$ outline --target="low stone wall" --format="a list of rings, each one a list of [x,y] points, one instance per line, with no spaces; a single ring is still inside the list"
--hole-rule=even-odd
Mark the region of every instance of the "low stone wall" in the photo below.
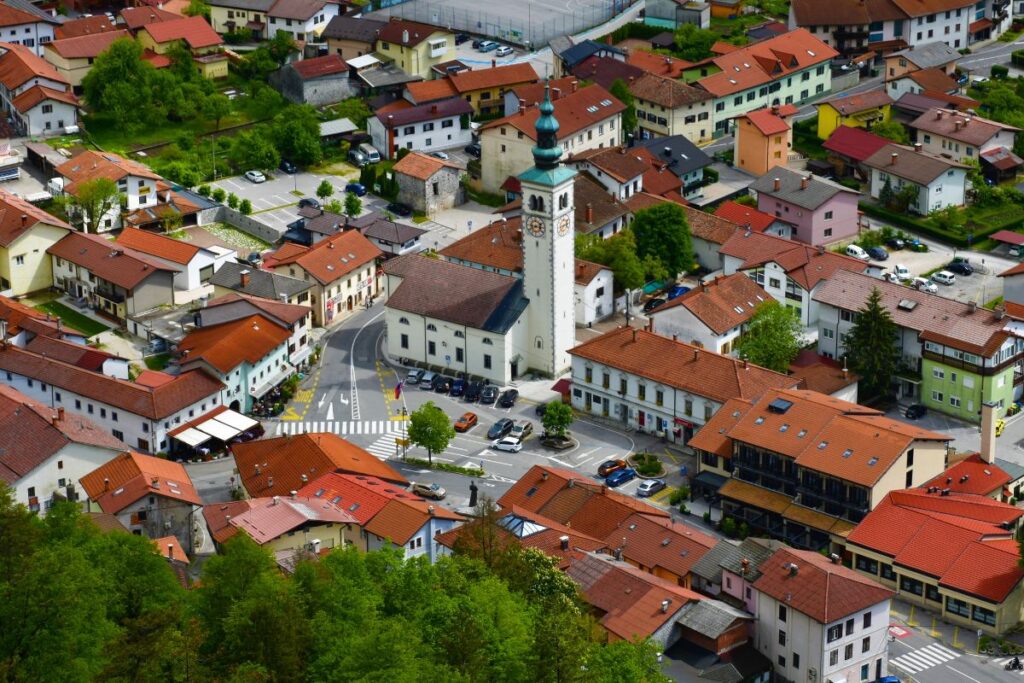
[[[236,210],[226,206],[220,206],[215,221],[226,223],[252,236],[273,244],[277,242],[283,237],[285,229],[274,227],[262,222],[255,216],[247,216]]]

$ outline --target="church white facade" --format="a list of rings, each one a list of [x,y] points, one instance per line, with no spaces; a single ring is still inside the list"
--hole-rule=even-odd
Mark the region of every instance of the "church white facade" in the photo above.
[[[575,345],[574,170],[560,164],[561,147],[556,140],[558,125],[550,99],[545,98],[537,124],[537,144],[533,150],[535,165],[520,175],[523,197],[523,275],[521,279],[417,255],[403,256],[385,264],[387,349],[390,355],[445,374],[482,377],[501,386],[530,371],[553,377],[566,373],[571,366],[568,350]]]

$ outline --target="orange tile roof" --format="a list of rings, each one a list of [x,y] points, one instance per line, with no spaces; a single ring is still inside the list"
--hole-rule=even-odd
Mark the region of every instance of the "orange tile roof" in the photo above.
[[[766,107],[761,109],[749,112],[736,118],[745,118],[751,122],[763,135],[768,136],[784,133],[790,130],[790,125],[786,119],[786,115],[780,107],[778,111]],[[792,113],[796,113],[796,108],[791,105],[786,106],[792,108]]]
[[[117,30],[114,22],[105,15],[95,15],[66,21],[62,24],[54,28],[54,41],[88,35],[92,35],[104,32]]]
[[[7,322],[9,335],[17,334],[22,329],[27,330],[36,335],[56,337],[63,332],[70,334],[81,334],[81,332],[63,325],[59,318],[51,318],[50,314],[39,311],[11,298],[0,296],[0,319]]]
[[[978,495],[955,493],[949,495],[929,494],[925,488],[891,492],[848,536],[848,549],[866,548],[893,558],[895,564],[936,577],[940,586],[965,593],[992,603],[1000,604],[1024,577],[1024,571],[1019,564],[1019,551],[1010,529],[1024,513],[1021,509]]]
[[[71,226],[29,202],[6,190],[0,188],[0,246],[7,247],[30,231],[38,224],[43,224],[71,230]]]
[[[825,250],[821,251],[813,246],[764,233],[748,232],[739,229],[722,245],[720,253],[742,259],[743,263],[739,266],[739,270],[745,270],[759,266],[769,262],[774,262],[784,269],[787,275],[804,289],[810,292],[821,280],[828,280],[836,271],[845,270],[856,272],[863,272],[868,268],[864,262],[851,257]]]
[[[250,509],[251,500],[242,500],[220,503],[208,504],[203,507],[203,515],[210,533],[216,543],[223,544],[238,532],[238,528],[229,523],[232,518]]]
[[[722,71],[700,79],[697,83],[717,97],[722,97],[777,80],[817,64],[825,64],[838,55],[836,51],[815,37],[806,28],[799,28],[782,35],[759,42],[711,59]]]
[[[71,181],[64,189],[72,195],[80,182],[102,177],[117,181],[130,175],[153,180],[161,180],[160,176],[144,165],[109,152],[98,152],[87,149],[54,169],[57,173]]]
[[[0,27],[16,26],[40,23],[41,19],[34,15],[12,6],[5,3],[0,3]]]
[[[519,85],[538,82],[539,76],[530,62],[521,62],[480,69],[458,71],[449,75],[448,79],[456,92],[461,95],[474,91],[497,88],[507,88]]]
[[[715,210],[714,215],[728,220],[741,226],[746,227],[755,232],[762,233],[776,221],[776,217],[750,206],[729,200],[719,205]]]
[[[127,7],[120,10],[119,15],[129,29],[134,31],[147,25],[153,23],[177,20],[182,19],[179,15],[154,7]]]
[[[643,175],[649,168],[650,155],[646,150],[641,154],[632,149],[620,146],[605,148],[596,148],[580,152],[564,160],[567,165],[588,164],[604,172],[618,182],[626,182]]]
[[[137,251],[159,258],[183,265],[187,265],[199,252],[201,248],[183,241],[155,233],[135,228],[125,228],[117,238],[116,242]]]
[[[758,568],[763,574],[753,585],[754,589],[775,599],[823,624],[829,624],[893,598],[895,593],[858,573],[815,552],[784,548],[778,550]]]
[[[679,79],[685,70],[693,66],[693,63],[666,55],[658,54],[643,50],[632,50],[627,57],[626,63],[640,68],[648,73],[671,79]]]
[[[513,272],[520,272],[523,266],[521,216],[517,216],[504,220],[499,220],[472,232],[441,250],[439,254],[447,259],[491,266],[497,269]]]
[[[570,355],[589,360],[721,402],[734,398],[755,398],[768,390],[794,386],[798,383],[785,375],[737,359],[712,352],[644,330],[632,328],[618,328],[570,349]]]
[[[231,445],[243,485],[251,496],[288,495],[291,490],[298,490],[311,480],[331,471],[374,476],[386,481],[407,485],[407,480],[391,467],[363,449],[331,433],[313,433],[259,440]]]
[[[276,324],[261,315],[253,315],[243,319],[197,328],[178,343],[177,348],[182,353],[181,364],[186,365],[199,361],[203,361],[225,375],[245,361],[254,366],[276,349],[286,343],[291,335],[291,330]]]
[[[336,281],[372,262],[383,255],[380,249],[368,240],[357,230],[348,230],[334,235],[321,241],[314,246],[291,256],[285,260],[277,259],[276,266],[296,263],[323,285]]]
[[[191,49],[197,49],[216,46],[223,44],[223,40],[212,28],[203,16],[192,16],[145,24],[140,30],[147,32],[157,44],[161,44],[177,40],[184,40]]]
[[[408,500],[393,497],[381,509],[365,526],[365,531],[390,540],[397,545],[403,546],[433,517],[454,522],[463,521],[464,517],[441,506],[432,504],[422,500]]]
[[[948,75],[940,67],[933,67],[933,68],[915,71],[908,73],[904,77],[909,78],[922,87],[924,90],[935,91],[948,94],[957,90],[959,87],[955,79]]]
[[[327,500],[350,513],[360,525],[365,525],[391,500],[397,499],[417,502],[423,500],[400,486],[373,476],[346,474],[331,471],[310,482],[297,491],[302,496]]]
[[[45,50],[52,50],[65,59],[79,59],[94,58],[104,51],[116,40],[123,38],[130,37],[130,33],[126,30],[109,30],[104,32],[61,39],[45,44]]]
[[[416,104],[423,104],[456,96],[458,92],[448,77],[426,81],[413,82],[406,85],[406,92]],[[376,111],[378,115],[385,113],[390,110],[387,105]]]
[[[10,90],[15,90],[32,78],[42,78],[66,85],[70,88],[69,81],[64,77],[48,62],[24,46],[17,44],[0,42],[0,50],[4,51],[0,58],[0,82]]]
[[[248,508],[231,517],[228,524],[246,533],[258,544],[263,545],[299,528],[319,523],[326,524],[356,524],[355,518],[335,505],[324,499],[286,496],[263,497],[250,500]]]
[[[620,114],[626,107],[600,85],[594,84],[570,93],[564,93],[554,101],[555,115],[560,125],[558,139],[563,140],[581,130]],[[522,112],[486,123],[481,127],[481,131],[489,130],[503,126],[509,126],[521,132],[531,140],[536,140],[536,122],[540,114],[538,107],[530,107]],[[589,110],[596,107],[596,111]]]
[[[78,108],[79,102],[73,93],[54,90],[40,85],[35,85],[24,91],[12,101],[14,108],[23,113],[26,113],[39,104],[45,101],[52,100],[62,102]]]
[[[688,525],[663,518],[652,518],[643,514],[635,513],[626,519],[604,539],[609,548],[620,548],[626,560],[648,568],[659,568],[672,573],[681,579],[686,577],[695,563],[717,544],[718,540]]]
[[[944,472],[922,486],[922,488],[938,487],[943,490],[947,488],[954,492],[959,493],[988,496],[994,493],[1000,492],[1003,487],[1012,481],[1012,476],[996,463],[987,463],[976,453],[952,465]]]
[[[186,564],[190,563],[190,560],[176,537],[172,535],[159,538],[152,541],[157,553],[167,559]]]
[[[697,433],[687,444],[694,449],[716,454],[724,458],[731,458],[733,453],[733,443],[728,434],[732,428],[752,406],[752,402],[737,398],[728,400]]]
[[[656,330],[658,325],[658,314],[680,306],[685,308],[698,320],[716,334],[723,334],[749,320],[759,305],[772,298],[755,282],[744,273],[735,273],[729,276],[719,276],[660,306],[651,312]]]
[[[801,380],[800,388],[824,394],[829,395],[858,382],[860,378],[857,374],[843,369],[840,363],[832,359],[820,356],[810,349],[803,349],[789,366],[789,375]]]
[[[177,268],[167,266],[144,254],[121,246],[98,235],[72,232],[47,249],[47,253],[67,260],[86,269],[93,274],[127,290],[131,290],[159,271],[177,272]]]
[[[120,455],[81,478],[80,483],[90,499],[96,502],[104,512],[116,514],[144,496],[161,496],[200,506],[202,502],[183,464],[156,457],[127,452]]]
[[[424,181],[428,180],[432,175],[445,168],[450,168],[461,172],[461,168],[457,164],[418,152],[412,152],[397,162],[392,171]]]

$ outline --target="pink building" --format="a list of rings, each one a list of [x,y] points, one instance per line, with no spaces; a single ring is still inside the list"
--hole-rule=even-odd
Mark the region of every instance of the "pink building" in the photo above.
[[[809,174],[802,174],[783,167],[776,167],[750,185],[750,189],[756,192],[759,210],[792,225],[792,239],[815,246],[832,243],[855,236],[858,230],[858,192],[828,180]]]

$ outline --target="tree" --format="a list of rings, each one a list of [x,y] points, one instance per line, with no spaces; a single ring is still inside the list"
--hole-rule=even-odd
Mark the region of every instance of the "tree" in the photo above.
[[[842,337],[850,369],[860,376],[861,397],[865,399],[888,397],[899,360],[898,329],[890,313],[881,303],[882,295],[879,289],[874,288],[863,307],[858,312],[849,333]]]
[[[879,193],[879,203],[886,208],[891,208],[893,205],[895,194],[889,178],[887,177]]]
[[[718,39],[718,35],[714,32],[700,28],[694,24],[686,23],[681,25],[676,29],[674,42],[676,47],[675,54],[686,61],[698,62],[712,55],[711,48]]]
[[[565,436],[574,419],[574,415],[571,406],[560,401],[554,401],[547,404],[542,420],[542,424],[546,433],[555,436],[560,437]]]
[[[757,365],[786,374],[790,364],[800,351],[800,340],[801,327],[799,321],[792,311],[772,298],[759,305],[750,320],[747,329],[737,342],[737,350],[740,357]]]
[[[626,82],[621,79],[616,79],[611,85],[609,92],[625,105],[625,109],[622,113],[621,125],[622,137],[622,142],[626,142],[629,135],[635,134],[637,127],[637,118],[634,98]]]
[[[210,6],[203,0],[190,0],[189,5],[183,10],[183,14],[187,16],[201,16],[209,20],[211,11]]]
[[[321,181],[316,190],[317,197],[321,200],[325,200],[333,195],[335,190],[332,184],[329,180],[325,179]]]
[[[373,113],[363,98],[353,97],[342,101],[331,108],[334,115],[340,118],[347,118],[360,129],[364,129],[367,120]]]
[[[909,136],[905,127],[897,121],[885,121],[875,123],[871,128],[871,132],[881,137],[886,138],[900,144],[909,144]]]
[[[93,112],[106,114],[119,126],[132,130],[146,122],[152,120],[153,102],[150,85],[155,70],[150,63],[142,59],[143,47],[132,38],[123,38],[115,41],[96,58],[82,82],[83,92],[86,101]]]
[[[432,456],[434,452],[443,452],[455,436],[455,432],[450,420],[443,410],[430,400],[411,413],[408,436],[412,443],[426,449],[428,453],[428,461],[432,463]]]
[[[914,184],[906,184],[899,189],[895,194],[893,200],[897,207],[902,212],[906,212],[916,204],[920,190],[918,186]]]
[[[219,203],[223,203],[226,197],[226,192],[223,188],[219,187],[214,187],[211,193],[211,196],[213,200]]]
[[[290,55],[296,48],[291,33],[283,30],[277,30],[274,36],[267,44],[270,55],[279,65],[284,65]]]
[[[694,255],[686,213],[682,207],[674,203],[663,203],[655,206],[637,211],[630,228],[635,236],[638,256],[643,260],[649,257],[657,259],[663,263],[668,272],[669,278],[674,279],[682,272],[692,269],[694,265]]]
[[[966,216],[964,210],[960,207],[953,205],[949,205],[941,209],[937,209],[931,212],[929,216],[936,227],[951,233],[961,233],[964,229],[966,222]]]
[[[82,182],[71,197],[70,202],[76,209],[75,214],[77,221],[86,233],[97,233],[100,225],[106,215],[112,210],[120,207],[122,196],[113,180],[101,176],[93,179]]]
[[[221,121],[231,113],[232,109],[231,100],[226,96],[220,93],[216,93],[206,98],[203,104],[203,113],[206,118],[211,119],[215,122],[215,130],[220,131]]]
[[[229,207],[233,209],[237,208],[239,202],[239,198],[233,193],[229,193],[227,197],[227,203]]]
[[[358,195],[351,193],[346,193],[344,201],[344,213],[348,219],[349,219],[359,216],[362,211],[362,202]]]
[[[308,105],[298,106],[293,105],[286,108],[277,116],[273,127],[275,143],[282,157],[303,166],[315,165],[322,160],[319,123],[315,110]]]
[[[645,281],[645,269],[637,253],[634,235],[628,228],[607,239],[603,239],[596,235],[577,235],[575,245],[575,253],[578,258],[605,265],[612,270],[616,288],[629,290],[641,287]]]
[[[244,215],[250,215],[252,212],[252,205],[249,199],[247,198],[241,201],[239,205],[239,211]]]
[[[280,156],[276,148],[268,138],[264,129],[247,130],[235,136],[229,154],[229,158],[234,166],[239,169],[274,169],[280,164]]]

